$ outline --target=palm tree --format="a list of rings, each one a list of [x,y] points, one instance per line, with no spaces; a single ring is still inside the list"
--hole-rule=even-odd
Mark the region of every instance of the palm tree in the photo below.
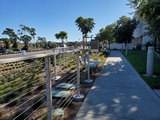
[[[59,31],[61,32],[55,34],[56,39],[61,39],[62,41],[62,45],[64,48],[64,39],[67,39],[68,38],[67,34],[68,36],[67,32],[63,31]]]
[[[94,29],[95,22],[94,24],[94,19],[92,18],[88,18],[78,17],[75,22],[78,28],[78,31],[79,29],[82,33],[83,39],[83,50],[85,47],[85,43],[84,38],[88,39],[87,38],[87,34],[92,31],[93,27]]]

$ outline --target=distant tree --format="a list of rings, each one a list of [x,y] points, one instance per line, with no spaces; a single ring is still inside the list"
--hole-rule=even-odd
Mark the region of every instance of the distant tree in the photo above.
[[[75,42],[69,42],[68,41],[67,46],[77,47],[81,45],[81,43],[77,41],[73,41]]]
[[[48,41],[48,47],[51,48],[55,48],[56,47],[56,43],[52,42],[53,41]]]
[[[100,34],[99,32],[97,35],[96,33],[95,40],[99,41],[99,50],[101,51],[103,48],[104,50],[105,42],[101,35]],[[100,30],[99,31],[100,33]]]
[[[36,36],[35,35],[35,31],[33,27],[32,30],[27,26],[25,25],[20,25],[20,29],[18,30],[18,34],[21,42],[22,40],[24,43],[24,45],[23,49],[28,50],[29,48],[29,42],[31,41],[32,37]]]
[[[141,18],[148,24],[148,27],[146,27],[147,30],[149,35],[154,36],[155,38],[155,44],[156,46],[154,47],[157,47],[157,40],[160,44],[160,0],[148,0],[145,2],[140,4],[139,8],[138,9],[138,13]]]
[[[96,35],[96,39],[98,39],[100,43],[101,42],[103,41],[103,43],[108,43],[109,45],[109,50],[110,48],[110,44],[114,42],[115,41],[114,34],[114,30],[116,26],[116,23],[111,23],[113,24],[108,25],[104,28],[100,29],[99,33]]]
[[[34,41],[34,45],[36,49],[36,41],[35,41],[36,29],[34,28],[30,28],[29,32],[32,37]]]
[[[122,16],[122,18],[121,16],[117,22],[117,26],[116,26],[114,31],[115,33],[114,35],[117,42],[120,43],[125,43],[126,53],[126,55],[128,50],[127,48],[127,44],[131,42],[132,37],[133,38],[132,34],[133,36],[133,32],[136,27],[137,22],[136,21],[135,19],[132,19],[125,16]]]
[[[145,0],[143,1],[144,0],[128,0],[129,3],[126,5],[129,5],[131,8],[138,9],[139,4],[140,6],[141,1],[145,2],[144,1],[147,1]]]
[[[39,47],[44,49],[47,48],[47,42],[45,37],[39,37],[38,36],[37,43]]]
[[[21,35],[21,39],[24,43],[24,47],[21,49],[28,50],[29,46],[29,42],[31,41],[31,37],[28,35],[23,35],[22,37]]]
[[[160,0],[129,0],[129,4],[130,6],[135,8],[136,12],[135,12],[138,17],[139,17],[148,24],[148,27],[146,27],[147,30],[150,35],[155,37],[155,42],[156,44],[158,40],[160,43]]]
[[[94,24],[94,19],[92,18],[88,18],[78,17],[75,22],[78,28],[78,31],[79,29],[82,33],[83,38],[83,50],[85,48],[85,44],[88,42],[84,40],[85,37],[87,40],[87,34],[92,31],[93,27],[94,29],[95,22]]]
[[[59,31],[61,32],[55,34],[56,39],[61,39],[62,41],[62,45],[64,48],[64,39],[67,39],[68,38],[67,33],[68,32],[63,31]]]
[[[6,50],[7,49],[10,49],[11,47],[11,43],[10,45],[11,40],[8,38],[1,38],[0,41],[3,41],[5,45]]]
[[[18,37],[14,31],[14,30],[10,28],[6,28],[3,32],[2,34],[5,35],[7,35],[9,38],[11,42],[12,43],[13,43],[12,47],[15,49],[19,48],[18,47],[18,45],[17,41]],[[9,44],[9,42],[7,43]],[[9,45],[9,46],[10,46],[11,45]]]

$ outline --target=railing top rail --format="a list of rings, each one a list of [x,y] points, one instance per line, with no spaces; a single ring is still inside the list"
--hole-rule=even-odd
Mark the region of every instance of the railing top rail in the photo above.
[[[52,52],[54,51],[48,52],[48,53],[44,51],[43,53],[37,53],[31,54],[27,53],[23,55],[21,54],[17,54],[9,56],[4,56],[0,58],[0,64],[8,63],[13,62],[21,61],[31,59],[40,58],[50,56],[52,56],[63,52],[58,51]],[[81,50],[79,49],[76,49],[72,50],[68,50],[65,52],[76,52]]]

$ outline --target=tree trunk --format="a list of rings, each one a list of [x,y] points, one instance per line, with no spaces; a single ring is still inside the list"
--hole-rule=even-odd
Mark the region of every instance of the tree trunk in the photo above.
[[[128,53],[128,41],[126,41],[125,44],[126,56]]]
[[[35,37],[33,37],[35,46],[35,51],[37,49]]]
[[[108,41],[109,45],[109,51],[110,49],[110,41]]]
[[[62,38],[62,47],[64,47],[64,40]]]
[[[87,35],[86,33],[83,37],[83,49],[87,48],[86,47],[87,41]]]
[[[85,36],[82,36],[83,46],[83,50],[85,48],[84,37]]]

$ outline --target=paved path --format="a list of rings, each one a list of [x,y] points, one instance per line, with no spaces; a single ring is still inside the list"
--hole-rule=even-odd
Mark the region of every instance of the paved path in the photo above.
[[[75,120],[160,120],[160,100],[157,96],[141,78],[134,69],[127,61],[122,55],[120,52],[116,51],[112,51],[110,55],[107,59],[103,69],[102,70],[100,75],[96,80],[88,95],[85,100],[75,118]]]

